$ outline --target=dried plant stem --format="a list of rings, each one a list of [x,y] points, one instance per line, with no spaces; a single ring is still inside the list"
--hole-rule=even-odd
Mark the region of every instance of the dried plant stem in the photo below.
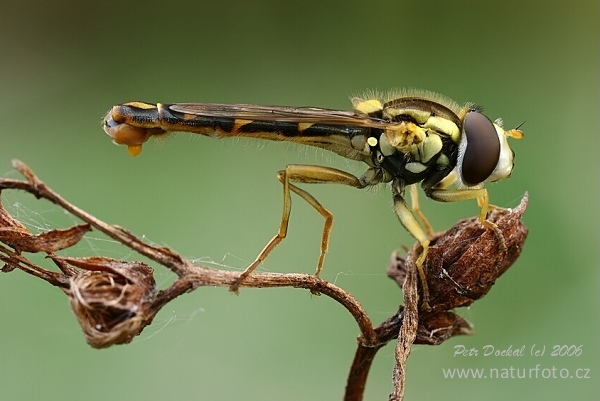
[[[394,391],[389,398],[390,401],[402,401],[404,398],[404,394],[406,382],[406,363],[416,336],[419,320],[417,292],[417,285],[416,268],[406,270],[406,277],[403,285],[404,301],[404,316],[401,328],[398,337],[398,341],[395,350],[395,358],[396,362],[394,367],[393,374]]]
[[[48,187],[22,162],[15,160],[13,165],[28,181],[0,179],[0,189],[16,189],[28,192],[39,198],[45,199],[57,205],[122,244],[171,270],[180,277],[168,288],[158,292],[152,308],[156,312],[167,303],[182,294],[202,286],[217,286],[228,287],[235,283],[239,277],[239,273],[194,265],[170,249],[151,245],[140,239],[122,227],[111,225],[101,220],[72,204]],[[307,274],[254,273],[245,279],[240,286],[257,288],[284,287],[302,288],[331,297],[345,307],[355,319],[361,332],[361,336],[367,344],[373,344],[377,342],[371,321],[362,307],[351,294],[333,284]],[[13,252],[14,262],[19,261],[21,266],[30,273],[39,276],[53,275],[53,283],[60,283],[54,276],[58,274],[28,263],[26,259]]]
[[[203,286],[271,288],[280,287],[300,288],[330,297],[342,305],[354,318],[360,331],[356,353],[349,372],[344,401],[361,401],[372,362],[378,350],[397,337],[393,378],[394,389],[388,399],[396,401],[403,401],[406,383],[406,363],[413,343],[436,345],[453,336],[471,334],[471,325],[452,310],[458,307],[469,305],[486,294],[494,283],[518,258],[527,235],[527,229],[520,221],[527,204],[527,194],[515,210],[495,210],[488,218],[502,233],[506,247],[500,247],[495,233],[483,227],[477,218],[462,220],[449,230],[432,236],[425,268],[432,310],[423,311],[418,304],[419,290],[415,262],[422,250],[417,243],[404,259],[394,254],[387,274],[398,283],[404,294],[404,305],[392,316],[376,328],[358,301],[350,293],[339,287],[309,274],[253,273],[240,282],[239,273],[194,265],[169,248],[150,245],[123,228],[103,221],[70,203],[44,184],[24,163],[14,160],[13,165],[27,180],[0,179],[0,191],[7,189],[22,190],[53,203],[87,223],[64,230],[54,230],[36,235],[29,233],[26,227],[7,213],[0,203],[0,241],[7,245],[0,244],[0,259],[4,264],[0,271],[7,272],[18,269],[60,288],[70,297],[72,308],[82,327],[88,343],[96,348],[128,343],[147,326],[162,307],[179,296]],[[116,241],[174,272],[178,277],[167,289],[156,289],[152,268],[140,262],[126,262],[99,256],[72,258],[57,256],[54,252],[76,244],[90,228],[95,228]],[[25,252],[44,252],[61,269],[60,273],[40,267],[21,254]]]

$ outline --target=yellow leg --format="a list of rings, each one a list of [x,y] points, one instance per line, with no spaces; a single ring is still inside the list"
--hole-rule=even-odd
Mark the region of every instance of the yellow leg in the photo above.
[[[442,188],[434,188],[426,191],[426,194],[432,199],[443,202],[449,202],[460,201],[470,199],[477,199],[477,202],[480,208],[479,219],[482,225],[494,231],[496,237],[500,243],[501,248],[505,250],[507,249],[505,240],[503,235],[499,228],[493,223],[486,220],[487,212],[492,209],[497,207],[489,205],[489,197],[487,189],[483,188],[455,189],[450,190]]]
[[[423,265],[426,259],[429,247],[429,239],[408,207],[400,192],[392,185],[394,208],[395,212],[400,221],[410,234],[418,240],[423,249],[415,264],[421,280],[423,292],[422,308],[427,311],[431,310],[429,303],[429,294],[427,280],[425,273],[423,269]]]
[[[267,244],[252,263],[242,272],[235,283],[230,286],[230,290],[237,293],[240,284],[247,277],[262,263],[276,246],[286,237],[291,209],[291,199],[290,190],[298,195],[307,202],[325,218],[322,236],[320,254],[315,273],[316,277],[321,273],[328,248],[330,233],[333,222],[333,215],[306,191],[296,186],[290,182],[307,183],[334,183],[348,185],[357,188],[362,188],[366,186],[356,177],[340,170],[320,166],[300,165],[288,165],[285,170],[278,173],[278,178],[283,185],[283,211],[280,226],[277,233]]]
[[[434,232],[432,227],[422,212],[419,205],[418,196],[418,188],[413,184],[410,188],[411,202],[412,210],[415,215],[419,218],[428,236],[432,236]]]
[[[506,211],[511,209],[507,208],[506,208],[491,204],[488,203],[487,210],[488,212],[491,211],[495,210]],[[479,207],[481,208],[483,205],[483,201],[479,198],[477,198],[477,202]]]

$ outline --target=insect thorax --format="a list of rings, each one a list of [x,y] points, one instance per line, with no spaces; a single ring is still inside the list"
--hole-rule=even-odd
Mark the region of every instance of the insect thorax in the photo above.
[[[386,121],[385,129],[372,129],[371,134],[367,141],[370,147],[373,166],[386,170],[389,180],[399,180],[403,186],[421,182],[424,188],[432,187],[440,181],[452,171],[457,164],[458,145],[461,134],[461,119],[458,114],[462,114],[462,109],[458,111],[430,99],[411,97],[404,97],[383,103],[377,100],[354,101],[355,112]]]

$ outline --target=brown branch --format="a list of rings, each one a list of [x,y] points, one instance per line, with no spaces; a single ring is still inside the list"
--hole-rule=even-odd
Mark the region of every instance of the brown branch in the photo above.
[[[393,374],[394,391],[390,395],[389,399],[395,401],[400,401],[404,399],[404,394],[406,382],[406,362],[410,353],[412,345],[415,340],[418,326],[419,318],[417,294],[417,281],[416,268],[411,268],[406,271],[406,277],[402,287],[404,295],[404,314],[403,321],[398,336],[398,340],[395,351],[395,358],[396,362],[394,367]],[[407,261],[409,265],[415,263],[414,254],[409,254]]]
[[[154,281],[141,282],[140,278],[130,279],[126,284],[139,286],[139,292],[145,296],[140,299],[141,304],[136,306],[135,320],[148,325],[163,306],[180,295],[202,286],[217,286],[228,287],[238,281],[239,273],[194,265],[169,248],[152,246],[121,227],[108,224],[70,203],[43,183],[27,165],[15,159],[13,166],[25,177],[27,181],[0,179],[0,191],[6,189],[16,189],[25,191],[54,203],[120,243],[175,272],[179,277],[167,290],[155,291]],[[258,287],[262,288],[283,287],[302,288],[331,297],[347,309],[355,319],[363,337],[367,343],[377,342],[371,321],[362,307],[352,295],[339,287],[311,275],[303,274],[254,273],[241,283],[240,287]],[[6,271],[17,268],[60,287],[72,296],[77,292],[70,274],[52,272],[30,262],[20,255],[21,251],[41,251],[45,251],[39,238],[28,233],[19,222],[13,219],[8,223],[12,237],[0,238],[4,242],[16,248],[15,253],[7,248],[0,249],[7,256],[1,256],[6,265],[2,270]],[[65,271],[71,265],[85,270],[83,274],[92,272],[125,276],[125,269],[140,265],[128,264],[121,266],[121,262],[106,258],[63,258],[47,252],[50,257]],[[139,332],[104,336],[95,340],[88,336],[87,340],[93,342],[92,346],[101,347],[111,346],[114,339],[125,339],[129,341],[145,327],[139,324],[126,329]],[[28,249],[23,249],[23,241],[18,242],[13,238],[17,233],[28,241]],[[142,276],[152,276],[152,269],[140,268]],[[55,240],[63,240],[68,234],[62,233]],[[104,330],[115,330],[106,326]],[[86,282],[86,287],[92,285]]]
[[[406,362],[413,343],[436,345],[453,336],[471,334],[471,325],[451,310],[457,307],[469,305],[486,294],[496,279],[512,265],[519,255],[528,231],[520,221],[527,204],[527,195],[515,210],[495,210],[487,219],[496,224],[504,236],[506,249],[501,247],[493,231],[482,226],[476,218],[461,221],[445,233],[436,234],[431,240],[429,252],[424,267],[428,282],[431,310],[422,310],[418,302],[422,290],[418,285],[414,263],[422,250],[417,243],[404,259],[394,253],[387,273],[404,290],[404,305],[392,316],[375,329],[365,311],[353,296],[341,288],[311,275],[303,274],[254,273],[239,283],[239,273],[194,265],[169,248],[154,246],[146,243],[122,227],[108,224],[73,205],[49,188],[23,162],[13,161],[13,166],[26,177],[26,181],[0,178],[0,192],[5,189],[23,190],[57,205],[87,223],[64,230],[54,230],[36,235],[29,233],[26,227],[7,213],[0,203],[0,241],[13,249],[0,245],[0,260],[5,264],[0,270],[6,272],[18,269],[44,280],[64,291],[70,298],[72,308],[90,345],[99,348],[131,342],[150,323],[161,308],[178,296],[204,286],[229,287],[233,284],[259,288],[286,287],[302,288],[330,297],[345,307],[354,318],[359,328],[358,347],[350,370],[344,399],[348,401],[362,400],[369,370],[377,351],[394,338],[398,338],[393,378],[394,391],[389,398],[402,401],[406,382]],[[178,277],[167,289],[156,289],[152,268],[140,262],[126,262],[100,256],[73,258],[57,256],[55,252],[76,244],[91,227],[101,231],[111,238],[176,273]],[[60,268],[60,273],[46,269],[28,260],[21,252],[43,252]]]
[[[476,217],[460,221],[446,232],[436,234],[431,240],[429,252],[424,267],[428,280],[431,310],[423,310],[417,303],[417,284],[414,280],[415,262],[421,251],[418,242],[409,252],[405,259],[393,253],[387,274],[404,290],[404,304],[396,314],[374,329],[378,340],[375,344],[365,342],[359,336],[358,347],[350,371],[344,400],[349,401],[358,401],[362,399],[369,368],[378,350],[398,336],[394,374],[394,390],[389,399],[401,400],[404,393],[406,374],[405,364],[412,343],[417,344],[438,345],[453,336],[472,334],[472,328],[469,322],[455,313],[453,309],[462,306],[467,306],[486,295],[496,280],[518,259],[529,230],[520,221],[527,207],[528,197],[526,193],[519,206],[512,210],[496,209],[488,216],[488,220],[498,226],[505,240],[506,249],[502,248],[492,230],[486,230]]]

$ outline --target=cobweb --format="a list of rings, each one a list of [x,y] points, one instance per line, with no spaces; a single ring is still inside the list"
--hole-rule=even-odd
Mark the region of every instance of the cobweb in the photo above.
[[[65,229],[82,223],[79,219],[61,208],[45,200],[39,200],[26,193],[11,190],[7,190],[2,192],[2,203],[5,209],[34,235],[57,229]],[[60,256],[79,257],[103,256],[119,260],[132,261],[141,261],[153,267],[158,289],[166,288],[177,278],[171,271],[140,255],[97,230],[93,230],[86,234],[77,245],[57,252]],[[182,305],[185,313],[174,309],[162,311],[153,324],[144,331],[141,338],[136,342],[148,340],[171,326],[189,325],[193,321],[199,318],[206,309],[206,305]],[[240,270],[229,265],[225,262],[231,258],[236,259],[234,255],[226,254],[217,262],[206,256],[188,260],[198,264],[210,265],[223,269]],[[35,254],[27,253],[26,257],[31,261],[49,270],[60,271],[44,254]],[[143,239],[154,246],[169,246],[166,244],[158,243],[148,239],[143,235],[139,235]],[[11,171],[2,175],[7,178],[22,179]],[[243,264],[241,260],[235,265]],[[21,272],[14,272],[10,274],[18,274]]]

